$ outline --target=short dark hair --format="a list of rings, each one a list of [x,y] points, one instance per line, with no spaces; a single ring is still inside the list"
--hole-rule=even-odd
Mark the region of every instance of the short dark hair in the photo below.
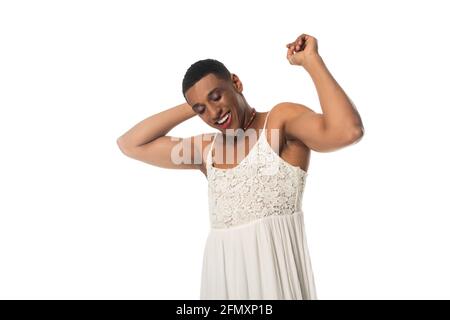
[[[199,60],[191,65],[186,72],[183,79],[182,84],[182,92],[184,97],[186,98],[185,93],[190,88],[203,77],[211,73],[215,75],[220,79],[227,81],[231,81],[231,74],[224,64],[216,59],[207,59]]]

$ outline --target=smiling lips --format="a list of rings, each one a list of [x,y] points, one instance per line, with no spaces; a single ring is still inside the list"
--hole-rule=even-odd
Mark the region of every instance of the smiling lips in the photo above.
[[[225,129],[231,124],[232,116],[231,111],[230,111],[226,114],[228,114],[228,118],[227,119],[224,123],[220,124],[216,122],[216,123],[221,129]],[[221,121],[223,119],[222,117]]]

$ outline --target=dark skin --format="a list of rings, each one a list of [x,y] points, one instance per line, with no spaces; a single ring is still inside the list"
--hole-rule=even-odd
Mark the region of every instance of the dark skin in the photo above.
[[[227,81],[220,79],[215,74],[208,74],[201,79],[193,86],[186,91],[185,96],[186,100],[201,119],[210,126],[226,134],[226,131],[219,127],[215,122],[223,116],[226,112],[231,111],[232,115],[232,124],[226,129],[233,129],[244,128],[250,119],[252,114],[252,108],[247,102],[242,93],[243,89],[243,85],[237,75],[231,73],[231,79]],[[210,91],[216,87],[220,88],[210,96],[207,96]],[[257,112],[256,117],[259,118],[262,114]]]
[[[251,117],[252,109],[242,94],[243,86],[237,75],[232,74],[230,79],[219,79],[213,74],[208,74],[186,91],[185,98],[187,102],[157,113],[139,122],[117,139],[118,146],[124,154],[134,159],[156,166],[172,169],[198,169],[206,176],[205,157],[214,134],[208,133],[182,138],[169,136],[169,131],[182,122],[197,115],[208,125],[222,132],[222,136],[233,136],[233,139],[217,139],[212,150],[214,167],[228,169],[236,167],[242,160],[235,158],[243,152],[240,146],[245,145],[243,158],[248,154],[253,146],[248,145],[247,132],[256,132],[258,138],[268,113],[257,113],[244,135],[237,134],[248,122]],[[296,40],[286,45],[287,49],[286,58],[292,66],[301,67],[309,74],[316,88],[322,112],[318,113],[303,104],[291,102],[281,102],[271,107],[266,129],[267,141],[278,155],[289,164],[306,171],[309,164],[310,151],[323,152],[331,152],[360,141],[364,134],[364,127],[356,107],[332,75],[318,51],[318,40],[311,35],[301,34]],[[214,122],[228,111],[232,112],[232,124],[225,131]],[[224,156],[219,158],[226,160],[227,149],[234,152],[234,161],[218,166],[215,155],[216,148]],[[180,157],[184,157],[185,148],[178,152],[181,145],[192,152],[186,152],[187,162],[178,161]],[[208,94],[218,86],[222,91]],[[272,135],[274,131],[280,134],[277,136]],[[272,139],[278,136],[278,141]],[[201,143],[196,142],[200,138]]]
[[[220,79],[215,74],[208,74],[197,82],[195,85],[187,90],[185,96],[187,101],[194,111],[205,123],[221,132],[224,139],[216,139],[215,145],[219,150],[213,149],[214,167],[222,169],[230,169],[236,167],[241,161],[250,151],[253,146],[249,145],[249,139],[245,135],[245,153],[238,159],[237,149],[242,146],[242,139],[234,135],[234,141],[233,145],[225,145],[226,140],[224,135],[234,132],[231,130],[242,129],[248,123],[251,117],[253,108],[248,104],[243,94],[243,85],[239,78],[236,74],[231,74],[231,80],[227,81]],[[306,171],[310,155],[310,149],[299,141],[285,139],[286,138],[282,131],[283,118],[282,113],[274,111],[270,115],[267,125],[268,132],[272,129],[280,129],[278,145],[280,152],[281,157],[293,166],[297,166]],[[268,112],[256,112],[255,117],[246,130],[254,129],[259,138],[260,131],[263,127]],[[219,127],[215,122],[229,111],[231,111],[232,117],[232,121],[229,127],[225,130]],[[225,163],[227,151],[230,152],[234,151],[234,159],[233,163]],[[205,143],[202,144],[202,152],[210,145],[210,140],[206,139]],[[277,145],[276,142],[272,143],[270,134],[267,135],[269,144]],[[216,87],[220,88],[209,96],[207,94]],[[205,160],[201,170],[206,176]],[[217,150],[218,157],[217,162],[214,157],[216,153]],[[217,147],[222,141],[221,148]]]

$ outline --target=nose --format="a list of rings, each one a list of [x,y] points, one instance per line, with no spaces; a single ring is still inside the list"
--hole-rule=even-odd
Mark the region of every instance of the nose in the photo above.
[[[217,112],[216,110],[213,116],[213,121],[215,122],[219,120],[222,116],[223,114],[222,110],[218,109]]]

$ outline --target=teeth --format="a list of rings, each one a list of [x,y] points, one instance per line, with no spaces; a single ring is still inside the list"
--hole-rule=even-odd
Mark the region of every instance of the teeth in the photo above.
[[[222,124],[228,119],[230,112],[228,112],[223,118],[216,122],[219,124]]]

